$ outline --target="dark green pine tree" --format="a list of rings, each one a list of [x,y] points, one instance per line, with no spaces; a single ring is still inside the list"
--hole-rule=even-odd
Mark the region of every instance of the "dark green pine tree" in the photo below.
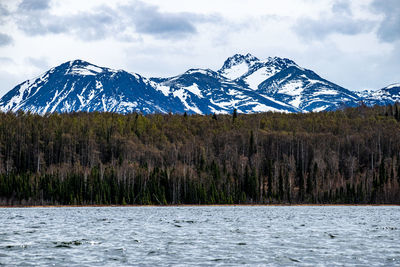
[[[251,178],[251,190],[252,198],[256,201],[258,201],[259,197],[259,189],[258,191],[259,186],[257,177],[257,173],[255,168],[252,169]]]
[[[388,115],[390,116],[394,116],[393,109],[392,105],[390,103],[388,106]]]
[[[236,107],[233,111],[232,118],[232,120],[234,123],[237,118],[237,114],[238,116],[237,111],[237,110]]]
[[[315,181],[317,172],[318,171],[318,167],[316,163],[314,163],[313,171],[312,176],[310,173],[307,177],[307,183],[306,192],[308,195],[312,195],[313,191],[313,182]]]

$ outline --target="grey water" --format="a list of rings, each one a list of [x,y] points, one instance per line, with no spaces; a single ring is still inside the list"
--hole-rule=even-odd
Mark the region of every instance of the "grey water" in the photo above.
[[[400,207],[395,206],[370,207],[366,206],[201,206],[184,206],[180,207],[93,207],[49,208],[0,208],[0,265],[79,266],[184,266],[192,265],[211,266],[227,266],[245,265],[252,266],[290,266],[294,265],[309,266],[344,266],[400,266]]]

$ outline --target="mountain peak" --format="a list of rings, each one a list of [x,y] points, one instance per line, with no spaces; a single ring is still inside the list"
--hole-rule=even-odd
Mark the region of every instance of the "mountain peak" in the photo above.
[[[250,66],[252,65],[259,60],[258,58],[249,53],[245,55],[240,54],[236,54],[228,58],[224,63],[222,67],[218,72],[222,74],[224,76],[232,80],[236,79],[248,72]]]
[[[294,61],[287,58],[275,56],[273,57],[269,57],[265,60],[260,60],[256,57],[249,53],[245,55],[240,54],[236,54],[228,58],[224,63],[222,67],[218,72],[222,75],[229,79],[234,80],[239,78],[245,75],[248,75],[260,68],[265,66],[269,66],[269,68],[280,70],[292,66],[299,67]]]
[[[245,55],[241,54],[236,54],[226,59],[221,69],[225,69],[234,65],[237,65],[242,63],[245,62],[248,64],[255,61],[259,61],[259,59],[251,54],[249,53]]]
[[[192,68],[188,70],[183,74],[191,75],[192,74],[200,74],[209,75],[213,75],[215,72],[210,69],[206,68],[208,69]]]
[[[107,111],[123,113],[136,112],[149,113],[186,112],[199,114],[222,113],[229,113],[236,108],[239,113],[249,113],[271,111],[296,112],[315,112],[325,110],[334,110],[344,105],[354,106],[362,99],[369,105],[394,103],[400,100],[400,84],[393,84],[374,92],[357,94],[323,79],[312,71],[302,68],[290,59],[276,56],[261,60],[249,53],[247,54],[236,54],[228,58],[218,72],[208,69],[194,68],[174,77],[148,79],[135,73],[101,67],[80,59],[71,60],[52,68],[34,79],[28,80],[16,86],[0,99],[0,111],[24,110],[42,114],[50,112],[93,111]]]
[[[293,60],[283,57],[273,56],[275,57],[268,57],[266,61],[264,61],[264,62],[280,66],[287,65],[285,66],[289,66],[293,65],[294,66],[298,66]]]
[[[254,61],[258,61],[259,59],[251,54],[252,53],[247,53],[246,55],[238,54],[234,55],[241,58],[242,58],[247,61],[250,62]]]
[[[391,89],[396,87],[400,87],[400,83],[393,83],[395,84],[391,84],[384,88],[385,89]]]
[[[73,60],[65,62],[66,63],[70,65],[70,66],[75,65],[92,65],[91,63],[84,60],[78,59],[74,59],[76,60]]]
[[[68,61],[64,63],[57,67],[56,68],[66,69],[65,70],[65,75],[81,75],[85,76],[90,75],[96,75],[103,72],[105,68],[100,67],[83,60],[79,59],[75,59],[75,60]]]

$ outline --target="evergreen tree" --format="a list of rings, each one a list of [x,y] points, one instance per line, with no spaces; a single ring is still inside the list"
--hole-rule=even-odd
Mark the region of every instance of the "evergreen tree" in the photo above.
[[[232,118],[232,122],[236,122],[235,121],[237,118],[237,114],[238,116],[237,111],[237,110],[236,107],[233,111]]]
[[[318,167],[316,163],[314,163],[314,165],[312,175],[310,173],[307,177],[307,183],[306,192],[308,195],[312,195],[313,191],[313,187],[314,181],[317,179],[316,174],[317,176]]]
[[[292,114],[269,113],[243,115],[243,119],[232,127],[231,116],[221,114],[216,121],[207,116],[164,115],[160,114],[144,115],[136,113],[123,115],[111,113],[88,113],[52,114],[41,116],[22,112],[12,113],[0,113],[0,205],[37,204],[179,204],[256,203],[288,201],[294,203],[314,202],[337,203],[400,203],[400,166],[399,162],[400,136],[397,124],[390,117],[384,118],[385,108],[378,106],[369,108],[365,106],[324,113]],[[398,106],[393,107],[394,117],[398,116]],[[257,132],[251,131],[257,125]]]

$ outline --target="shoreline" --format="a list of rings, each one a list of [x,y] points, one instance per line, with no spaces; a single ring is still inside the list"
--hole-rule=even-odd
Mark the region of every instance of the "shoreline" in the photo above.
[[[14,205],[8,206],[0,205],[0,209],[13,208],[98,208],[102,207],[109,208],[137,207],[159,207],[163,208],[174,207],[236,207],[234,206],[241,207],[297,207],[295,206],[302,207],[333,207],[338,206],[336,207],[345,206],[364,207],[385,206],[383,207],[392,206],[400,206],[400,204],[172,204],[170,205]]]

